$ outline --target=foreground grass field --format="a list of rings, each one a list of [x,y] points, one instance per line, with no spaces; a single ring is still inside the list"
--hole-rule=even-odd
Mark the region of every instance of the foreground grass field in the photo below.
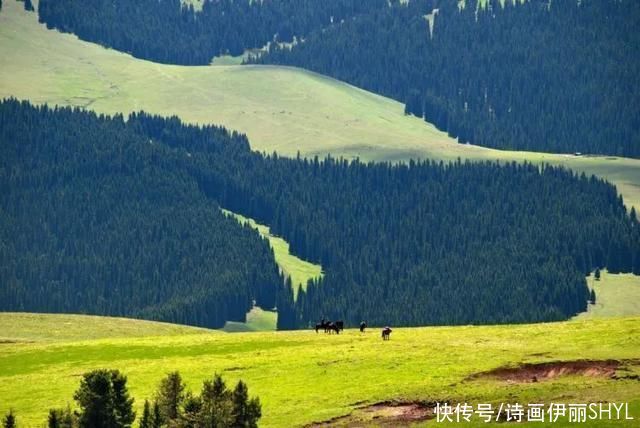
[[[153,323],[108,319],[95,323],[93,317],[4,314],[0,317],[4,338],[0,347],[0,413],[14,408],[23,427],[41,426],[49,407],[73,404],[71,397],[83,372],[100,367],[117,368],[127,373],[136,408],[140,411],[144,398],[151,397],[160,378],[168,371],[180,369],[190,388],[198,390],[204,378],[221,372],[229,383],[241,378],[248,382],[251,394],[258,394],[264,406],[261,426],[273,427],[299,426],[352,413],[352,418],[371,418],[369,411],[353,409],[388,400],[405,402],[445,400],[474,403],[536,403],[629,402],[631,415],[637,420],[624,422],[602,421],[583,426],[634,426],[640,416],[640,384],[636,375],[640,374],[640,318],[578,321],[533,325],[476,327],[435,327],[395,329],[389,342],[382,342],[377,328],[363,334],[349,329],[338,337],[308,331],[230,334],[179,327],[170,330],[158,324],[157,336],[151,336]],[[603,360],[611,359],[626,360],[616,372],[616,378],[578,375],[561,376],[553,379],[522,383],[495,378],[474,378],[469,376],[503,366],[554,361],[571,361],[580,359]],[[111,326],[124,326],[123,322],[130,326],[114,335]],[[63,325],[70,335],[48,334],[60,330]]]
[[[253,149],[290,155],[301,154],[307,156],[330,154],[352,158],[395,161],[416,158],[488,160],[546,162],[565,165],[575,170],[605,177],[617,185],[628,204],[640,207],[640,160],[500,151],[459,144],[420,119],[403,115],[402,104],[323,76],[293,68],[250,66],[185,67],[155,64],[78,40],[75,36],[48,30],[37,22],[37,14],[25,12],[19,2],[7,1],[0,13],[0,97],[12,96],[38,103],[81,106],[105,113],[129,112],[142,109],[164,115],[177,115],[188,122],[221,124],[248,134]]]

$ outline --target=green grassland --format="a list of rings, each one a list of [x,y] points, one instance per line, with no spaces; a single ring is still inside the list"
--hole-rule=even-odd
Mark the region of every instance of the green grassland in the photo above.
[[[248,382],[251,394],[258,394],[263,405],[262,427],[298,426],[351,413],[355,408],[387,400],[447,400],[472,403],[595,402],[601,401],[630,402],[631,416],[640,417],[640,382],[632,377],[640,372],[640,318],[586,320],[536,325],[396,328],[390,341],[383,343],[376,328],[363,334],[351,329],[338,336],[307,331],[228,334],[178,327],[171,332],[161,325],[156,336],[151,336],[150,323],[123,332],[121,337],[96,339],[95,329],[123,321],[106,319],[101,323],[81,317],[4,314],[0,319],[6,339],[0,346],[0,413],[13,407],[24,427],[41,426],[49,407],[73,404],[71,397],[83,372],[99,367],[118,368],[127,374],[137,410],[141,410],[144,398],[151,397],[160,378],[168,371],[179,369],[191,389],[198,390],[204,378],[220,372],[230,383],[242,378]],[[616,379],[575,375],[522,384],[492,378],[474,379],[468,376],[499,367],[530,363],[586,359],[601,360],[612,358],[626,360],[626,370],[618,370]],[[68,336],[44,333],[58,331],[62,322],[74,333]],[[587,426],[633,426],[627,424],[598,422]],[[43,333],[34,336],[34,328]]]
[[[16,313],[6,313],[0,312],[0,343],[13,342],[51,342],[129,337],[164,336],[195,334],[207,332],[211,332],[212,330],[166,323],[124,318],[106,317],[83,315]]]
[[[636,276],[631,274],[610,274],[606,270],[602,271],[600,280],[595,280],[594,275],[587,277],[588,287],[596,291],[596,304],[588,306],[588,311],[580,314],[576,318],[581,319],[622,316],[627,316],[640,315],[640,276]]]
[[[412,158],[457,159],[548,162],[605,177],[616,184],[628,204],[640,207],[640,160],[604,157],[594,157],[501,151],[459,144],[421,119],[404,115],[402,104],[323,76],[293,68],[261,66],[241,66],[191,67],[164,65],[136,59],[118,52],[78,40],[75,36],[48,30],[37,22],[37,14],[25,12],[18,2],[4,2],[0,17],[0,97],[12,96],[34,102],[85,107],[104,113],[129,112],[142,109],[164,115],[176,114],[187,122],[221,124],[247,134],[254,149],[269,152],[276,151],[285,155],[294,155],[298,152],[305,156],[330,154],[352,158],[395,161]]]

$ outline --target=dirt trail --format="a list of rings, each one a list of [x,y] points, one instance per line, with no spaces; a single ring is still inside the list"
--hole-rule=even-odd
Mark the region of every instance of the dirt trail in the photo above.
[[[591,377],[606,377],[613,378],[617,370],[622,366],[622,362],[615,360],[578,360],[576,361],[562,361],[533,364],[526,364],[516,367],[503,367],[470,376],[468,380],[483,378],[492,378],[514,383],[529,383],[552,379],[562,376],[569,375],[577,375]]]

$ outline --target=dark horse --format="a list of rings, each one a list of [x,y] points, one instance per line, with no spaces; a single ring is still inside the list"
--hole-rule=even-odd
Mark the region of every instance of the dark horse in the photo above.
[[[391,328],[387,326],[382,329],[382,333],[381,335],[383,340],[388,340],[390,339],[390,335],[392,331],[392,329]]]
[[[334,332],[338,334],[344,329],[344,325],[343,321],[330,322],[323,319],[321,322],[316,324],[315,327],[316,334],[320,330],[324,330],[325,333],[330,333]]]
[[[366,322],[362,321],[360,324],[360,332],[363,333],[364,333],[367,326]]]
[[[325,333],[327,333],[329,329],[329,325],[332,323],[326,321],[323,319],[319,324],[318,322],[315,326],[315,330],[317,334],[319,330],[324,330]]]

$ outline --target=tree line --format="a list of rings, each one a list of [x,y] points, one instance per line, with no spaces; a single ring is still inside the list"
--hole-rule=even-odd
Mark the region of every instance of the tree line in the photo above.
[[[227,428],[256,428],[263,411],[258,397],[249,397],[247,386],[241,379],[231,391],[220,375],[214,375],[213,379],[204,381],[200,395],[194,394],[187,389],[178,371],[167,374],[161,381],[152,402],[145,400],[143,413],[138,419],[138,428],[202,428],[206,427]],[[98,369],[83,374],[79,387],[72,397],[79,407],[72,411],[70,406],[50,409],[45,424],[48,428],[131,428],[136,418],[136,413],[133,409],[134,399],[130,397],[127,385],[127,377],[118,370]],[[15,428],[18,426],[16,414],[11,409],[3,419],[3,428]]]
[[[190,65],[208,65],[214,56],[228,54],[236,56],[251,48],[261,48],[270,42],[289,43],[300,39],[312,31],[336,24],[354,15],[372,9],[386,6],[386,0],[321,0],[205,0],[201,11],[195,11],[192,5],[183,5],[180,0],[94,0],[86,4],[75,0],[41,0],[38,7],[39,19],[49,27],[62,31],[75,33],[79,38],[129,53],[136,57],[163,63]]]
[[[134,131],[121,115],[110,118],[70,109],[52,109],[11,101],[0,103],[0,184],[3,190],[0,203],[0,311],[84,313],[133,317],[218,328],[229,320],[243,321],[254,300],[264,308],[274,308],[277,288],[283,282],[268,242],[250,228],[223,214],[215,201],[205,197],[183,165],[188,158],[185,150],[177,150]],[[207,136],[210,148],[217,140],[221,147],[248,147],[244,139],[217,128],[209,128]]]
[[[280,329],[304,327],[321,318],[342,319],[353,326],[365,318],[371,325],[409,325],[528,322],[562,320],[586,309],[589,293],[584,275],[604,266],[611,272],[640,272],[640,229],[635,209],[628,213],[614,186],[601,179],[546,165],[417,161],[399,164],[350,162],[342,159],[289,158],[252,152],[246,137],[217,127],[185,125],[178,120],[140,113],[110,117],[73,109],[37,107],[7,100],[0,107],[0,140],[4,146],[0,182],[7,191],[2,195],[0,269],[2,310],[88,311],[95,313],[119,313],[125,308],[135,315],[188,323],[219,325],[208,320],[215,314],[240,317],[252,297],[265,307],[278,307]],[[290,281],[284,284],[267,243],[254,231],[222,216],[217,204],[271,226],[271,230],[288,241],[294,254],[323,266],[326,275],[310,283],[294,302]]]
[[[405,3],[394,0],[390,8],[374,8],[368,13],[356,16],[340,25],[313,32],[295,46],[271,46],[268,54],[248,60],[254,63],[291,65],[306,68],[390,97],[405,103],[405,112],[425,119],[461,142],[503,149],[616,155],[640,157],[640,113],[636,107],[640,102],[640,34],[636,29],[640,18],[640,3],[632,0],[598,0],[568,1],[531,0],[523,2],[488,0],[483,8],[478,0],[468,0],[461,9],[458,0],[414,0]]]

